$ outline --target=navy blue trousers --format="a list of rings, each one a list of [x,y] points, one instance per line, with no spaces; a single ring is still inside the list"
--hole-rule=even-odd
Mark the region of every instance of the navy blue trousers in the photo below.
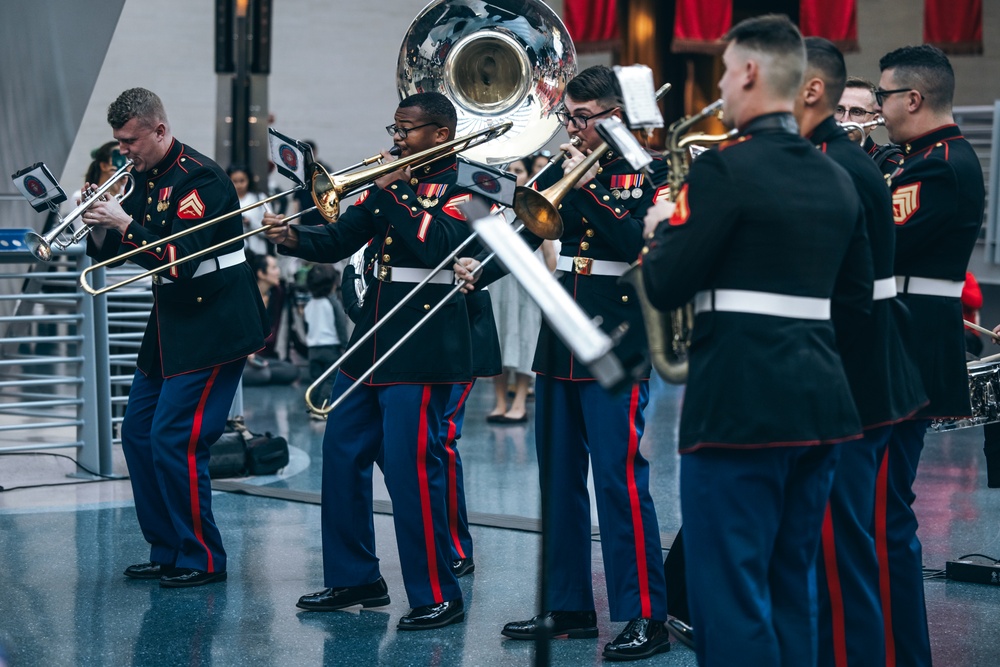
[[[588,611],[594,609],[591,563],[591,522],[588,486],[588,461],[592,464],[611,621],[625,621],[641,617],[665,620],[667,612],[659,528],[649,488],[649,467],[638,446],[644,429],[643,410],[648,401],[648,382],[637,383],[621,395],[611,395],[595,381],[562,381],[538,375],[536,385],[536,450],[539,454],[541,484],[550,483],[548,491],[556,521],[545,529],[552,531],[551,566],[547,573],[549,609],[565,611]],[[545,468],[539,448],[550,446],[551,469]],[[551,419],[551,431],[546,428],[546,418]]]
[[[885,667],[885,638],[878,584],[878,565],[874,540],[871,530],[874,515],[876,476],[886,446],[893,429],[892,425],[866,430],[863,439],[842,445],[828,504],[823,521],[822,544],[817,563],[817,576],[819,596],[819,635],[818,664],[822,667]]]
[[[446,502],[446,455],[439,433],[453,385],[418,385],[403,384],[378,386],[361,385],[329,417],[323,443],[322,524],[324,579],[326,587],[356,586],[374,582],[381,576],[376,554],[372,507],[372,471],[381,450],[384,460],[383,474],[393,505],[393,518],[403,578],[410,606],[414,608],[462,598],[460,587],[450,568],[449,530]],[[337,376],[332,395],[335,400],[353,381],[342,373]]]
[[[915,495],[912,488],[924,442],[924,436],[929,425],[929,420],[910,420],[895,425],[880,463],[876,485],[875,502],[874,535],[879,565],[879,583],[885,631],[886,666],[927,667],[931,666],[931,654],[925,602],[921,543],[917,535],[918,522],[912,508]]]
[[[470,383],[453,385],[442,424],[441,437],[446,457],[447,482],[446,501],[448,510],[449,540],[451,547],[451,556],[453,560],[473,558],[473,545],[469,527],[468,516],[464,491],[464,481],[461,457],[457,447],[461,434],[464,421],[466,402],[475,381]]]
[[[121,431],[123,452],[128,466],[138,521],[144,537],[151,544],[150,561],[210,572],[226,571],[227,563],[221,537],[211,510],[211,484],[208,470],[209,448],[222,433],[246,361],[241,359],[230,363],[165,379],[157,372],[149,376],[137,370],[133,379]]]
[[[681,496],[688,596],[699,666],[706,667],[802,667],[817,664],[817,598],[815,568],[822,521],[836,465],[837,445],[751,449],[704,448],[681,456]]]

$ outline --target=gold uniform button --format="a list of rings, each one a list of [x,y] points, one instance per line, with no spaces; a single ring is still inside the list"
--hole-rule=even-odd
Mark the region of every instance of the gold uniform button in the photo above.
[[[610,200],[610,196],[609,195],[605,195],[601,198],[605,201],[609,201]]]
[[[588,242],[585,241],[580,243],[580,249],[584,251],[589,250],[589,246],[590,247]]]
[[[648,246],[644,246],[641,251],[643,255],[648,254],[649,252],[649,248]]]
[[[935,147],[942,147],[944,144],[941,142],[939,142],[935,144]]]
[[[151,215],[147,214],[145,218],[147,222],[148,221],[151,221]]]
[[[614,157],[614,153],[613,151],[609,151],[606,155],[607,156],[605,157],[609,159]]]
[[[586,236],[588,237],[592,237],[596,234],[595,233],[593,229],[587,229],[585,233]]]
[[[627,295],[623,295],[621,298],[622,302],[624,303],[628,303],[629,299]]]
[[[417,178],[411,178],[410,180],[410,184],[411,186],[415,186],[418,185],[419,182]]]
[[[431,307],[430,304],[424,304],[424,309],[427,311],[429,311]]]
[[[392,190],[396,190],[397,189],[397,185],[395,184],[393,184],[390,186]]]
[[[908,153],[912,151],[912,147],[909,143],[905,145],[904,149],[906,153]]]
[[[196,300],[197,303],[201,303],[203,300],[203,298],[201,297],[197,297]]]
[[[160,253],[161,251],[161,247],[156,247],[155,252]]]
[[[133,239],[133,234],[129,233],[127,236],[127,237],[129,240]]]
[[[392,237],[386,237],[385,242],[386,245],[390,245],[394,242],[393,241]]]
[[[153,198],[149,197],[147,199],[147,204],[151,204]]]
[[[166,219],[161,221],[161,226],[165,226],[167,223]]]
[[[597,170],[597,174],[602,174],[603,172],[603,168],[601,167],[600,166]]]
[[[404,200],[408,200],[408,196],[407,194],[403,194],[401,198]]]
[[[147,245],[147,241],[143,240],[142,243],[143,246]]]
[[[615,208],[615,213],[620,213],[620,208]]]
[[[379,209],[375,209],[374,212],[374,214],[378,215],[380,212],[380,210]]]
[[[385,253],[382,257],[382,261],[386,263],[390,262],[391,258],[390,259],[390,255],[386,254]]]
[[[154,169],[153,172],[154,175],[157,175],[158,173],[158,169]]]
[[[589,185],[590,189],[596,189],[596,184],[592,183],[591,182],[590,187]]]
[[[411,209],[413,212],[417,212],[418,210],[418,208],[416,207],[411,207]]]
[[[155,185],[153,181],[149,181],[148,184],[148,186],[151,190]]]
[[[584,224],[589,224],[589,222],[586,218],[582,218],[583,225]]]

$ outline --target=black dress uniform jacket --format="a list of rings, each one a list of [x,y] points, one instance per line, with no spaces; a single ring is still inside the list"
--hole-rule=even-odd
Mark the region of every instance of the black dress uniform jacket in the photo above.
[[[635,171],[626,160],[612,150],[601,156],[598,176],[580,188],[574,188],[564,198],[559,210],[564,226],[561,242],[560,258],[568,258],[584,267],[580,273],[565,271],[557,274],[559,282],[587,315],[599,319],[601,330],[620,339],[615,348],[616,356],[628,367],[637,366],[647,353],[647,342],[639,304],[632,286],[619,283],[619,275],[585,275],[587,261],[594,260],[630,264],[636,260],[643,246],[643,217],[657,196],[666,197],[667,162],[657,156],[651,165],[652,179]],[[565,380],[593,380],[593,374],[558,337],[543,318],[532,369],[537,373]],[[565,175],[558,166],[553,166],[535,182],[540,191],[548,187]],[[487,266],[478,284],[487,284],[504,274],[502,269],[493,263]],[[522,235],[533,248],[537,248],[543,240],[525,230]]]
[[[149,376],[159,365],[165,378],[233,361],[260,350],[270,328],[254,275],[246,262],[193,277],[200,267],[230,253],[243,251],[242,240],[208,255],[181,264],[154,277],[154,304],[138,354],[137,367]],[[148,271],[242,234],[242,221],[238,215],[167,244],[159,242],[164,238],[240,207],[235,189],[226,173],[211,160],[175,139],[163,160],[145,172],[134,172],[135,192],[122,203],[123,210],[133,218],[124,235],[109,230],[100,250],[90,237],[87,252],[101,262],[138,247],[146,249],[130,259]]]
[[[458,207],[473,195],[456,187],[456,159],[448,158],[414,170],[410,181],[398,180],[382,190],[374,186],[363,192],[353,206],[345,210],[335,224],[298,227],[298,249],[292,250],[278,245],[279,252],[316,262],[333,262],[347,257],[370,240],[376,248],[375,279],[368,287],[351,344],[373,327],[376,322],[414,288],[415,282],[394,281],[392,275],[394,269],[431,269],[452,252],[470,233]],[[373,373],[365,375],[367,370],[449,292],[453,285],[432,283],[427,285],[363,345],[343,363],[341,370],[353,379],[364,379],[365,384],[432,383],[468,382],[471,378],[472,358],[469,318],[465,296],[455,295],[394,354],[392,358]]]
[[[897,298],[875,298],[867,315],[849,306],[843,307],[835,293],[832,314],[838,346],[863,427],[870,428],[894,423],[912,415],[927,402],[917,368],[909,357],[903,338],[904,332],[909,330],[908,311]],[[815,128],[809,140],[848,172],[857,191],[865,218],[867,235],[870,245],[876,284],[885,290],[887,284],[895,292],[894,269],[895,228],[892,219],[891,195],[877,166],[830,116]]]
[[[956,125],[950,124],[912,140],[903,146],[905,156],[901,167],[892,177],[894,220],[896,224],[896,248],[895,271],[902,293],[909,288],[908,278],[919,277],[962,283],[982,223],[985,197],[983,174],[977,156]],[[920,371],[931,403],[918,414],[922,417],[957,417],[971,414],[960,298],[906,293],[901,297],[910,310],[914,335],[910,336],[911,354]]]
[[[878,145],[870,136],[867,137],[863,146],[869,156],[881,172],[887,181],[898,168],[899,168],[903,153],[899,146],[890,143]]]
[[[872,285],[871,257],[863,233],[857,233],[864,223],[854,186],[845,172],[799,135],[790,114],[770,114],[753,119],[736,141],[700,155],[692,165],[671,220],[660,224],[642,261],[644,281],[653,306],[665,310],[679,307],[703,290],[744,290],[829,300],[837,288],[842,303],[864,312],[870,308]],[[858,437],[862,429],[838,353],[832,321],[708,309],[696,315],[689,360],[690,369],[680,425],[680,448],[683,453],[705,447],[757,447],[825,444]],[[710,302],[720,294],[709,291]]]

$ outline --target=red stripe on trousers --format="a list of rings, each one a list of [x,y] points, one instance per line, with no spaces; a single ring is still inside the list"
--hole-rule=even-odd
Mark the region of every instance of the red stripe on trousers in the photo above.
[[[887,516],[887,485],[889,450],[887,445],[878,473],[876,481],[875,514],[875,541],[879,570],[879,584],[881,604],[882,608],[886,649],[886,667],[895,667],[896,662],[895,651],[895,644],[892,628],[892,618],[889,561],[886,530]]]
[[[828,501],[824,516],[822,530],[822,546],[827,584],[830,601],[833,645],[835,663],[836,667],[848,667],[847,655],[844,604],[836,553],[836,544],[830,504]]]
[[[449,527],[452,541],[459,558],[463,560],[466,556],[461,545],[458,532],[458,500],[457,477],[457,464],[454,444],[457,431],[457,425],[454,418],[461,409],[472,388],[473,384],[469,382],[462,395],[457,402],[455,410],[448,417],[448,433],[445,448],[448,458],[448,493]]]
[[[200,439],[205,405],[220,369],[217,365],[206,383],[194,415],[191,434],[189,439],[187,455],[193,531],[197,540],[207,554],[207,572],[211,573],[215,571],[213,557],[204,540],[201,519],[201,512],[196,461],[196,455],[197,444]]]
[[[634,462],[639,446],[639,438],[635,423],[639,400],[639,385],[635,384],[632,390],[629,412],[629,436],[627,470],[627,487],[632,516],[636,555],[638,579],[641,605],[641,615],[645,618],[651,618],[651,605],[645,547],[644,529],[635,478]]]
[[[435,603],[439,604],[443,601],[437,569],[435,535],[432,515],[426,464],[428,440],[428,432],[427,409],[431,394],[431,388],[428,384],[423,389],[420,412],[417,443],[417,469],[425,546],[428,563],[430,583]]]

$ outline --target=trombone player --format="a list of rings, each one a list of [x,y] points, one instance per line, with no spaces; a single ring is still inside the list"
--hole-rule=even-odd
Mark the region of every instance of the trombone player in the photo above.
[[[150,547],[149,561],[127,567],[124,575],[134,579],[158,579],[162,587],[196,587],[226,579],[227,557],[212,512],[208,466],[210,445],[221,435],[248,355],[262,348],[268,327],[266,313],[244,255],[242,241],[222,248],[202,261],[181,263],[153,279],[154,305],[142,341],[121,432],[140,528]],[[86,253],[100,260],[112,260],[124,251],[146,248],[132,260],[146,269],[153,269],[241,233],[236,192],[225,172],[214,162],[174,138],[160,98],[144,88],[133,88],[122,93],[109,107],[107,116],[122,155],[132,160],[137,193],[121,204],[114,197],[94,203],[83,215],[83,222],[92,226]],[[165,245],[159,240],[229,211],[235,214],[224,224],[204,229]]]
[[[373,463],[383,449],[385,478],[394,508],[394,521],[405,588],[412,610],[399,621],[399,630],[429,630],[465,620],[462,593],[452,567],[446,499],[446,454],[440,431],[453,385],[471,382],[472,362],[470,330],[465,298],[458,294],[406,343],[388,365],[370,373],[369,366],[415,325],[427,310],[450,290],[452,274],[440,273],[420,293],[420,298],[405,308],[343,364],[333,386],[334,400],[358,378],[365,381],[328,419],[323,445],[322,526],[325,589],[299,598],[298,608],[313,611],[330,611],[357,605],[375,607],[390,604],[388,590],[380,572],[375,549],[371,478]],[[379,177],[335,223],[318,226],[292,226],[269,213],[264,222],[274,226],[266,232],[282,253],[317,262],[332,262],[348,257],[369,240],[378,247],[374,276],[352,339],[357,340],[468,236],[467,226],[456,205],[470,197],[456,188],[457,160],[452,154],[421,166],[393,171]],[[413,95],[401,101],[387,130],[404,159],[454,139],[457,119],[453,104],[444,96],[433,92]]]

